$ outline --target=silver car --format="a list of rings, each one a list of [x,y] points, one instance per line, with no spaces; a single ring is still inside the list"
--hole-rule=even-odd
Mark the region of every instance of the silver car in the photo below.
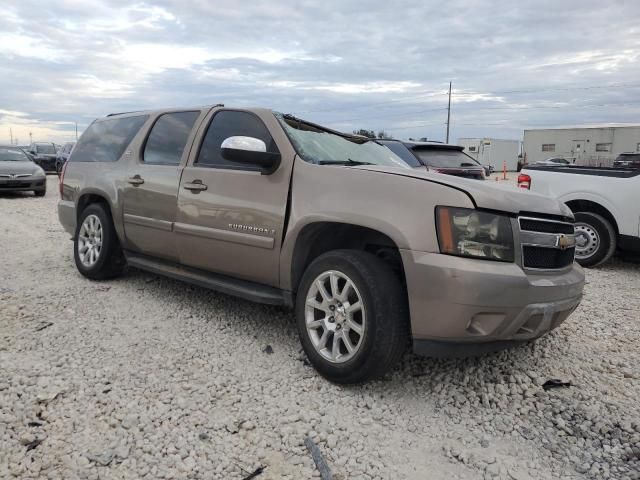
[[[46,177],[43,169],[31,161],[27,155],[19,147],[13,146],[0,146],[0,192],[17,191],[33,191],[36,196],[44,196],[46,193]]]

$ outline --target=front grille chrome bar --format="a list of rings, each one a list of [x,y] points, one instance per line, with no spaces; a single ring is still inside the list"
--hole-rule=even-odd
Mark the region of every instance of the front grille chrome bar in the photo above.
[[[530,217],[518,217],[519,234],[520,244],[524,268],[532,270],[558,270],[568,268],[573,262],[573,254],[576,244],[576,238],[573,224],[569,222]]]

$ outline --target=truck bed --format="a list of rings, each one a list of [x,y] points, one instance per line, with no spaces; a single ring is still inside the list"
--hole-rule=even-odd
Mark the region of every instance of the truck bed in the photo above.
[[[622,178],[631,178],[640,175],[640,169],[603,167],[595,167],[577,166],[575,165],[559,167],[542,165],[525,165],[521,170],[544,171],[548,171],[556,173],[561,173],[585,175]]]

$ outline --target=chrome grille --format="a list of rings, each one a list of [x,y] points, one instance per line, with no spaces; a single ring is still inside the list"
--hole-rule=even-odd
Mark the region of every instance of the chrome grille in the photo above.
[[[20,178],[29,177],[32,175],[30,174],[0,174],[0,178],[15,179]]]
[[[574,262],[575,248],[575,236],[573,223],[546,219],[526,217],[519,217],[518,222],[520,229],[520,241],[522,249],[522,259],[524,268],[538,270],[564,269]]]

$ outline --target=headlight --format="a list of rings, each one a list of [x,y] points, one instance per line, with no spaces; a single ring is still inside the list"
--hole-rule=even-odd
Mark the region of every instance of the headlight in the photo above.
[[[514,245],[510,217],[498,215],[471,209],[438,206],[436,210],[437,234],[441,253],[508,262],[514,262]]]

